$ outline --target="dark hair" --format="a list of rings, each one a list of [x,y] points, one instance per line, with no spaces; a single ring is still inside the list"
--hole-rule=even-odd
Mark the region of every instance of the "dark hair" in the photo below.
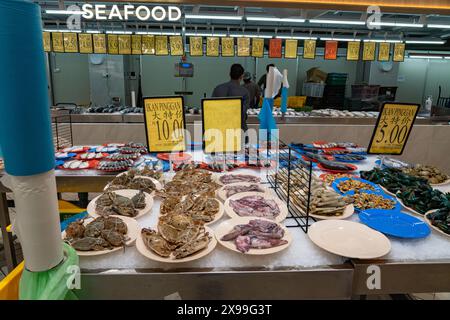
[[[232,80],[238,80],[244,73],[244,69],[241,64],[233,64],[230,69],[230,76]]]
[[[273,64],[268,64],[266,67],[266,71],[269,72],[270,67],[275,67],[275,65]]]

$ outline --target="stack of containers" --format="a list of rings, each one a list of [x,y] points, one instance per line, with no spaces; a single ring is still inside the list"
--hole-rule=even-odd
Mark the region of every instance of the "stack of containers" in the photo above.
[[[323,102],[326,107],[336,109],[343,109],[345,101],[346,85],[348,74],[344,73],[329,73],[327,77],[325,90],[324,91],[324,100]]]

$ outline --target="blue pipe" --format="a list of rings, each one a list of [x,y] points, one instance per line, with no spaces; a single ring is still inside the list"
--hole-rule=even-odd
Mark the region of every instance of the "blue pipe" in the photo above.
[[[23,0],[1,0],[0,5],[0,43],[4,46],[0,51],[0,145],[3,154],[6,172],[15,176],[28,176],[50,171],[54,166],[54,152],[49,105],[45,55],[43,47],[40,7],[36,4]]]

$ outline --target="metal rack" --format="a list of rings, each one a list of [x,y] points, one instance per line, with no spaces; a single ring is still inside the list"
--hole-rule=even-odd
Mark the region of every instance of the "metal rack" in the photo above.
[[[294,149],[280,141],[278,150],[270,149],[267,150],[268,158],[274,158],[276,151],[277,162],[277,166],[273,166],[267,170],[267,180],[276,193],[282,200],[286,201],[289,213],[287,220],[286,226],[291,228],[294,227],[300,227],[306,234],[311,223],[315,221],[309,214],[311,199],[312,166],[312,162],[303,160],[298,152]]]
[[[59,150],[63,148],[69,147],[73,145],[73,139],[72,126],[71,117],[68,113],[63,115],[52,115],[51,120],[52,118],[52,127],[53,141],[55,150]]]

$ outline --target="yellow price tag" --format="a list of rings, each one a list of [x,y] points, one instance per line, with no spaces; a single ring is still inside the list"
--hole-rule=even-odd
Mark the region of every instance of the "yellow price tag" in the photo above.
[[[242,37],[237,39],[237,52],[238,52],[237,56],[242,57],[246,57],[250,56],[250,38]]]
[[[79,52],[78,47],[77,33],[63,33],[64,41],[64,52],[69,53],[75,53]]]
[[[119,50],[119,54],[131,54],[131,35],[119,35],[118,38]]]
[[[202,56],[203,54],[203,41],[202,37],[196,36],[191,36],[189,39],[190,56]]]
[[[178,152],[186,150],[185,139],[185,127],[184,108],[183,97],[179,96],[172,96],[170,97],[152,97],[144,98],[144,112],[146,133],[149,152]]]
[[[108,34],[108,53],[111,54],[117,54],[119,53],[118,36],[119,35]]]
[[[403,43],[396,43],[394,46],[394,52],[393,61],[398,62],[402,62],[404,61],[405,53],[405,44]]]
[[[368,152],[370,154],[377,154],[400,155],[402,154],[407,141],[413,126],[415,119],[420,108],[420,105],[416,104],[385,103],[382,107],[369,145]]]
[[[89,34],[80,33],[79,35],[78,33],[79,49],[80,53],[87,53],[85,54],[93,53],[93,49],[92,36],[93,35]]]
[[[220,98],[216,99],[202,99],[202,106],[203,131],[204,147],[205,154],[206,153],[240,152],[242,148],[242,118],[241,114],[242,110],[242,99],[238,98]]]
[[[223,57],[230,57],[235,56],[235,51],[234,38],[230,37],[222,37],[221,40],[221,53]]]
[[[389,61],[390,59],[390,50],[391,46],[390,43],[381,43],[379,44],[378,61]]]
[[[375,42],[364,42],[363,51],[363,61],[373,61],[375,60],[376,44]]]
[[[104,34],[93,34],[93,41],[94,53],[99,54],[103,54],[107,53],[106,46],[106,35]]]
[[[260,38],[253,38],[252,41],[252,57],[256,57],[260,58],[264,57],[264,39]]]
[[[303,58],[308,59],[315,59],[316,51],[316,40],[306,40],[305,39],[304,44]]]
[[[184,55],[184,47],[183,40],[182,36],[170,36],[170,47],[171,55],[174,56],[180,56]]]
[[[217,37],[207,37],[206,50],[206,54],[207,56],[218,57],[219,55],[219,38]]]
[[[297,57],[298,41],[299,40],[289,39],[285,41],[285,58],[294,59],[298,58]]]
[[[168,37],[166,36],[155,36],[155,51],[156,55],[167,55],[169,54],[168,49]]]
[[[53,32],[51,37],[52,39],[52,43],[53,51],[56,52],[64,52],[64,45],[63,34],[60,32]]]
[[[142,40],[141,35],[132,35],[132,54],[134,55],[138,55],[142,54]]]
[[[155,53],[155,36],[151,35],[142,35],[142,54],[150,55],[154,55]]]
[[[359,41],[350,41],[352,42],[348,42],[347,51],[347,60],[350,61],[355,61],[359,60],[360,50],[360,46],[361,42]]]
[[[43,32],[43,43],[44,51],[46,52],[50,52],[51,50],[51,36],[50,32]]]

